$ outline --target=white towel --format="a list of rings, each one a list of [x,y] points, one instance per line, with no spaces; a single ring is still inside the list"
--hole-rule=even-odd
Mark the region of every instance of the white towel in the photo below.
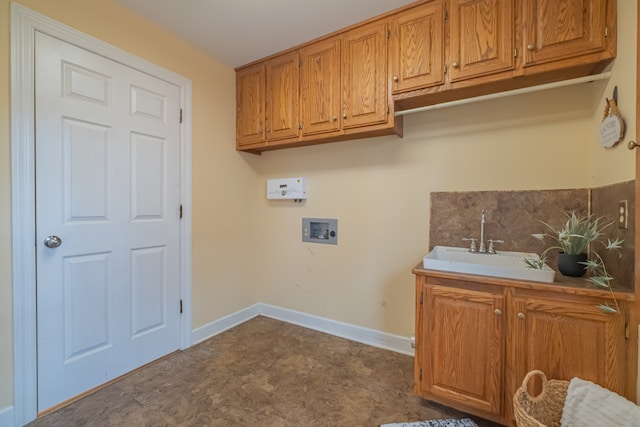
[[[561,419],[561,427],[600,427],[605,426],[628,427],[640,427],[640,407],[621,396],[592,382],[577,378],[573,378],[569,384],[566,398]]]

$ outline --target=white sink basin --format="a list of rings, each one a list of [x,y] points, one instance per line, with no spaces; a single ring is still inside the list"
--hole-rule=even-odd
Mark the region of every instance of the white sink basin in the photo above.
[[[544,269],[540,270],[530,268],[524,263],[523,258],[538,258],[537,254],[532,253],[501,251],[495,254],[472,253],[466,248],[437,246],[423,258],[423,267],[427,269],[460,273],[535,281],[549,283],[554,283],[555,271],[546,265]]]

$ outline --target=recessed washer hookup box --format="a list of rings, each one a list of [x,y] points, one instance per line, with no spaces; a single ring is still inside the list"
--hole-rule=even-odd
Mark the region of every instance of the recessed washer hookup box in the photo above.
[[[337,219],[304,218],[302,218],[302,241],[305,242],[330,244],[337,245]]]
[[[297,177],[295,178],[271,179],[267,180],[267,199],[307,199],[306,183],[305,179],[301,177]]]

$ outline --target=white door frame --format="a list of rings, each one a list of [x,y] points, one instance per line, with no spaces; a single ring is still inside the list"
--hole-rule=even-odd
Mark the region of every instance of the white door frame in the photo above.
[[[180,102],[183,113],[183,124],[180,131],[180,189],[183,217],[180,226],[180,261],[181,297],[183,301],[183,315],[181,321],[181,350],[191,346],[191,132],[191,81],[181,76],[22,6],[11,2],[11,119],[12,193],[12,246],[14,385],[14,424],[22,426],[37,417],[37,335],[36,310],[35,197],[34,80],[35,32],[43,32],[64,41],[176,85],[180,87]]]

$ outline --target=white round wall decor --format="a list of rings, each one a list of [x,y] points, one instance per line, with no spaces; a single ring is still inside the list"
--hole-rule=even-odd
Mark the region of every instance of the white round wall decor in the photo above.
[[[599,129],[600,137],[600,143],[602,147],[607,148],[612,147],[622,140],[624,135],[624,122],[618,109],[616,101],[613,99],[607,99],[607,104],[604,113],[604,117]]]

